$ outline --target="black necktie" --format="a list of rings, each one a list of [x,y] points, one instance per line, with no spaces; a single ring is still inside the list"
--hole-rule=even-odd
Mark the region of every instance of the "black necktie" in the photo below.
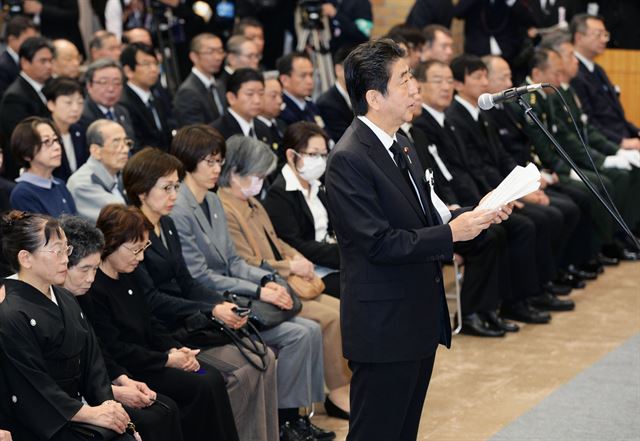
[[[224,108],[218,90],[213,83],[209,86],[209,90],[212,96],[219,115],[223,115],[224,111]]]
[[[406,154],[402,152],[400,147],[395,140],[389,150],[392,152],[394,160],[401,173],[411,192],[416,198],[419,205],[422,206],[418,193],[416,193],[416,190],[410,177],[409,167]]]
[[[113,113],[109,108],[105,114],[105,117],[110,120],[112,121],[116,121],[116,119]]]
[[[147,106],[150,111],[152,114],[155,126],[160,131],[162,131],[162,127],[158,113],[156,108],[154,104],[154,100],[150,96],[147,102]]]
[[[257,139],[255,133],[254,128],[252,127],[250,127],[249,131],[248,136],[253,138],[256,139]]]

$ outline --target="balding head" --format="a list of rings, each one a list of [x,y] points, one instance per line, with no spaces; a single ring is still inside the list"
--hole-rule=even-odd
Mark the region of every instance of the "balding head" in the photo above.
[[[53,75],[57,77],[61,76],[65,76],[77,79],[80,73],[81,57],[79,51],[73,43],[64,39],[58,39],[53,41],[54,53],[52,68],[53,70]]]

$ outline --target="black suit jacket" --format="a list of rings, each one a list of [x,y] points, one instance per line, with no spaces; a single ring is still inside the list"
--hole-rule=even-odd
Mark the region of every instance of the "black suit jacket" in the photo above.
[[[211,124],[216,129],[222,134],[225,140],[234,135],[243,135],[243,133],[239,123],[227,110],[224,115]],[[273,140],[270,129],[263,123],[256,118],[254,118],[253,124],[257,139],[272,147]]]
[[[597,127],[608,139],[617,144],[621,142],[622,138],[639,137],[639,129],[632,123],[626,120],[625,114],[614,86],[610,81],[604,69],[596,63],[592,74],[583,63],[579,62],[579,73],[571,82],[580,100],[584,113],[588,115],[590,123]]]
[[[88,146],[86,144],[86,139],[85,132],[82,127],[77,123],[70,127],[69,131],[70,133],[75,153],[77,169],[79,168],[85,163],[89,156]],[[61,179],[66,182],[73,172],[71,170],[65,149],[63,147],[62,154],[62,161],[61,166],[54,170],[53,175]]]
[[[340,138],[353,120],[354,116],[353,112],[338,90],[335,85],[321,95],[317,98],[317,106],[321,116],[325,124],[325,129],[334,142],[338,142]]]
[[[434,225],[431,220],[433,211],[415,152],[409,148],[410,170],[427,211],[425,215],[407,183],[386,149],[372,131],[360,119],[355,119],[330,154],[325,178],[329,212],[339,243],[341,259],[341,292],[346,293],[341,300],[341,317],[344,356],[349,360],[368,363],[415,361],[434,355],[438,342],[450,346],[451,330],[442,281],[441,263],[453,259],[453,245],[449,225]],[[407,138],[397,136],[401,148],[410,144]]]
[[[10,179],[15,179],[18,175],[19,168],[12,153],[8,147],[12,132],[18,123],[25,118],[31,116],[49,117],[50,113],[45,104],[38,94],[24,78],[18,76],[5,92],[0,105],[0,124],[5,154],[4,169],[4,176]]]
[[[439,24],[448,28],[450,27],[453,16],[453,5],[451,0],[417,0],[412,7],[406,19],[406,24],[421,29],[430,24]]]
[[[315,226],[313,217],[301,191],[287,191],[284,176],[280,172],[269,189],[263,204],[271,219],[277,234],[280,238],[300,252],[308,259],[315,264],[335,269],[340,268],[340,258],[337,244],[323,243],[315,240]],[[327,204],[325,189],[321,187],[318,194],[319,199],[326,208]],[[329,222],[329,235],[333,232]]]
[[[439,155],[454,178],[451,182],[452,186],[459,201],[460,205],[474,205],[478,203],[484,193],[479,187],[467,157],[466,148],[459,136],[456,126],[449,121],[445,121],[445,127],[441,127],[428,111],[423,109],[422,114],[413,121],[413,126],[422,130],[428,138],[429,142],[435,144],[438,149]]]
[[[318,123],[321,121],[320,112],[315,103],[311,99],[306,99],[306,105],[304,110],[301,110],[284,92],[282,96],[285,106],[278,118],[283,121],[287,126],[299,121],[308,121]],[[318,124],[322,126],[324,124]]]
[[[79,5],[77,0],[48,0],[43,2],[43,8],[40,15],[41,21],[41,33],[52,40],[60,38],[66,39],[74,43],[80,53],[86,58],[82,36],[79,27],[79,22],[80,14]]]
[[[83,112],[79,124],[86,133],[86,130],[90,124],[99,119],[107,119],[106,115],[102,112],[96,103],[92,101],[88,95],[85,99]],[[119,124],[123,126],[128,137],[136,140],[131,118],[128,110],[122,105],[117,102],[114,106],[114,117]]]
[[[202,82],[191,72],[177,90],[173,103],[173,112],[179,128],[189,124],[202,123],[206,124],[214,122],[220,115],[212,95]],[[221,87],[219,81],[217,84],[218,91],[223,107],[225,104],[225,94]]]
[[[489,110],[483,112],[492,125],[497,129],[502,144],[508,155],[509,153],[518,165],[525,166],[532,160],[532,147],[531,142],[523,130],[522,126],[518,120],[518,115],[514,114],[514,108],[510,106],[504,106],[500,108],[495,107]]]
[[[137,149],[147,146],[157,147],[168,152],[171,142],[172,136],[167,117],[168,112],[161,100],[154,99],[154,106],[157,112],[161,125],[161,129],[157,129],[153,114],[139,96],[128,85],[124,87],[120,100],[120,104],[124,106],[130,114],[137,145]]]
[[[18,77],[20,70],[19,66],[9,54],[6,50],[0,55],[0,97],[2,96],[10,85]]]

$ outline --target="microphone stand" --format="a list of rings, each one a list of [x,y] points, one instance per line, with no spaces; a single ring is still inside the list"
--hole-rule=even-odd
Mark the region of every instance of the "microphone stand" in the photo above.
[[[609,204],[582,171],[575,163],[541,121],[528,103],[519,95],[516,100],[524,112],[539,128],[553,144],[556,150],[563,159],[580,178],[591,192],[605,208],[611,216],[634,244],[639,251],[640,249],[640,243],[622,218],[614,211]]]

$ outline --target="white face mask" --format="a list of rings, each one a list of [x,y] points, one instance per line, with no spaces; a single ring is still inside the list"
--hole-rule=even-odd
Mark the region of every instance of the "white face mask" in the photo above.
[[[324,174],[326,167],[326,160],[321,156],[303,156],[297,153],[295,154],[302,158],[303,158],[304,163],[302,167],[297,170],[299,174],[305,181],[309,182],[314,181],[318,179]]]
[[[255,196],[260,193],[261,189],[262,189],[264,180],[255,176],[250,176],[251,183],[248,187],[244,187],[240,186],[240,190],[245,197],[247,198]]]

